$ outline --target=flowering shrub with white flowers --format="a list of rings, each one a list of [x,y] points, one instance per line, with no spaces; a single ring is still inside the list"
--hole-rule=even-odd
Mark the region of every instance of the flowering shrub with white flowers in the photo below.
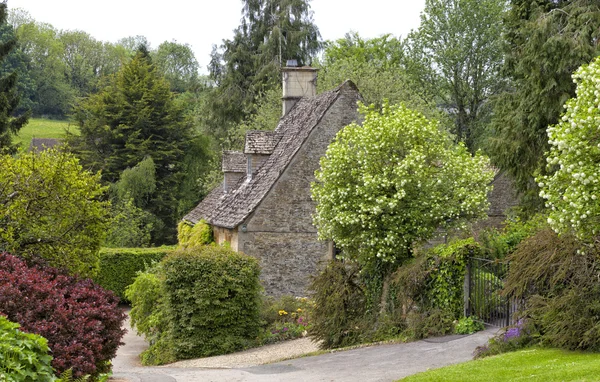
[[[576,97],[568,100],[564,107],[566,111],[558,125],[548,127],[547,131],[551,147],[546,159],[549,172],[553,174],[536,178],[541,190],[539,195],[546,200],[546,205],[550,210],[548,222],[555,232],[560,233],[571,231],[581,240],[589,241],[598,235],[600,219],[600,151],[600,62],[597,58],[591,64],[582,66],[572,77],[577,85]]]
[[[321,239],[330,239],[350,257],[362,265],[385,264],[399,264],[410,256],[413,242],[430,239],[438,228],[462,225],[466,220],[485,216],[488,205],[487,196],[493,176],[488,158],[479,154],[472,156],[463,145],[456,145],[447,133],[440,128],[439,123],[403,106],[385,103],[381,112],[372,107],[359,106],[359,110],[365,117],[362,125],[352,124],[340,131],[321,160],[321,169],[316,172],[316,181],[312,186],[312,197],[318,203],[314,221]]]

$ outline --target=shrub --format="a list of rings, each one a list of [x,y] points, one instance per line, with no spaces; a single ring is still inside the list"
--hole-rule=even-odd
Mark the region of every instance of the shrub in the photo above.
[[[0,315],[0,380],[7,382],[35,381],[44,382],[55,381],[54,373],[51,366],[52,356],[48,354],[49,350],[46,339],[39,335],[26,333],[19,330],[20,325],[9,321],[6,317]]]
[[[545,216],[539,213],[528,220],[524,221],[517,219],[513,221],[509,220],[504,228],[500,230],[494,229],[483,231],[480,235],[478,240],[482,248],[480,256],[490,259],[504,259],[514,251],[519,243],[547,225]]]
[[[520,244],[515,252],[510,256],[511,264],[504,291],[519,301],[524,301],[521,314],[529,320],[539,333],[539,340],[545,345],[574,350],[576,349],[600,351],[600,286],[598,279],[600,265],[598,261],[599,247],[585,247],[585,252],[575,237],[567,234],[559,236],[549,229],[545,229]]]
[[[164,355],[177,359],[185,359],[227,353],[242,349],[253,344],[259,334],[260,326],[259,308],[260,300],[259,265],[256,259],[220,246],[203,246],[175,251],[166,257],[156,271],[156,277],[142,274],[142,279],[130,288],[128,294],[132,299],[134,310],[143,304],[134,314],[139,323],[146,332],[157,329],[160,333],[155,336],[158,340],[150,346],[147,352],[146,362],[160,363]],[[142,283],[146,283],[152,288],[156,288],[162,296],[157,300],[155,296],[141,291]],[[157,322],[151,322],[152,316],[157,317]],[[150,309],[154,304],[157,310]]]
[[[356,263],[331,260],[319,275],[314,278],[310,286],[315,304],[311,329],[309,333],[322,343],[322,348],[332,348],[352,345],[360,342],[362,332],[365,331],[366,299],[363,285],[359,277],[359,268]]]
[[[172,325],[175,356],[179,359],[207,356],[232,352],[249,346],[258,334],[260,326],[259,320],[260,286],[259,278],[260,268],[256,259],[220,246],[205,246],[175,252],[165,258],[163,264],[165,281],[164,287],[169,319]]]
[[[128,300],[125,294],[126,287],[132,284],[136,276],[137,272],[143,271],[154,262],[158,262],[175,249],[172,247],[164,246],[155,248],[103,248],[100,252],[100,266],[98,274],[94,277],[94,281],[104,288],[112,291],[123,300]]]
[[[23,260],[3,252],[0,256],[0,310],[9,320],[19,323],[25,331],[41,335],[46,338],[54,356],[52,366],[60,373],[72,367],[75,378],[88,374],[95,376],[110,370],[109,362],[115,355],[121,339],[126,331],[120,328],[126,315],[117,307],[118,299],[112,292],[106,291],[88,279],[76,279],[54,268],[45,266],[40,262],[28,265]]]
[[[189,248],[213,243],[213,231],[211,226],[204,220],[200,220],[199,222],[192,226],[188,222],[182,221],[178,224],[178,242],[180,248]]]
[[[60,149],[50,149],[39,152],[22,153],[16,157],[0,156],[0,242],[0,248],[22,258],[41,257],[47,260],[53,267],[66,268],[71,272],[87,277],[95,274],[98,266],[98,251],[106,233],[108,212],[108,202],[102,200],[106,188],[100,185],[100,174],[94,175],[84,170],[73,155]]]
[[[486,329],[483,323],[479,321],[472,317],[463,317],[455,322],[455,326],[454,331],[458,334],[470,334]]]
[[[130,314],[132,327],[136,328],[138,334],[142,334],[150,345],[141,355],[142,364],[147,365],[153,365],[173,362],[176,360],[173,350],[171,327],[166,319],[167,312],[165,304],[165,296],[163,288],[164,277],[162,273],[160,263],[143,272],[139,272],[133,283],[126,288],[126,297],[131,301],[132,307]]]

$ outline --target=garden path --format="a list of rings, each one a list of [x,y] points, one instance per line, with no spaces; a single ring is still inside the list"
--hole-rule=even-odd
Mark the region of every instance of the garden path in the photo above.
[[[283,352],[288,350],[303,354],[314,351],[314,346],[308,338],[276,344],[279,348],[273,349],[272,345],[226,356],[212,357],[199,360],[183,361],[162,367],[143,367],[139,362],[138,356],[148,345],[130,329],[127,321],[128,334],[124,338],[125,345],[120,348],[113,362],[113,381],[126,382],[184,382],[207,381],[347,381],[365,382],[370,381],[391,381],[426,370],[470,360],[476,347],[485,344],[499,329],[494,328],[466,336],[455,335],[401,344],[389,344],[353,349],[265,364],[261,364],[259,353],[272,353],[284,359]],[[215,367],[206,367],[212,358],[220,359]],[[232,361],[228,365],[226,359]]]

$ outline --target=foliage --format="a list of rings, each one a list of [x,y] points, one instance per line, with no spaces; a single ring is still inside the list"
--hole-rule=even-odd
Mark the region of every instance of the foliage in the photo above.
[[[243,5],[241,25],[235,30],[233,40],[224,40],[219,49],[214,45],[209,66],[210,77],[218,85],[211,94],[206,110],[201,111],[208,116],[205,124],[212,134],[224,146],[230,130],[241,121],[246,120],[254,113],[257,99],[270,90],[279,87],[279,70],[284,62],[289,59],[297,59],[300,65],[309,64],[312,59],[320,50],[319,32],[313,21],[310,0],[244,0]]]
[[[558,233],[573,232],[581,241],[590,242],[597,238],[600,213],[600,201],[598,200],[600,175],[598,169],[600,162],[600,131],[598,123],[600,119],[600,61],[596,58],[591,64],[582,66],[573,77],[577,85],[576,96],[565,104],[565,114],[557,125],[548,127],[550,150],[547,154],[548,171],[551,175],[541,176],[536,179],[540,188],[540,196],[546,200],[546,207],[550,209],[548,223]]]
[[[482,322],[478,321],[472,317],[463,317],[457,321],[455,325],[454,331],[458,334],[472,334],[478,331],[484,330],[486,328]]]
[[[259,268],[257,260],[223,247],[212,245],[179,250],[168,255],[155,270],[140,274],[141,279],[136,281],[128,290],[127,297],[131,299],[133,304],[132,316],[139,332],[144,333],[151,343],[149,349],[144,352],[142,359],[145,364],[157,364],[176,360],[227,353],[242,349],[253,344],[259,333],[260,324],[259,315],[260,299]]]
[[[315,305],[312,320],[312,326],[309,332],[311,336],[322,342],[322,348],[332,348],[352,345],[360,342],[360,333],[365,329],[362,323],[365,314],[366,300],[362,282],[359,277],[359,269],[355,263],[334,260],[329,262],[322,272],[313,279],[310,288],[312,292]]]
[[[457,141],[462,141],[471,152],[475,152],[482,134],[483,127],[490,114],[490,109],[485,107],[488,99],[504,87],[505,82],[499,72],[502,62],[502,44],[503,24],[502,20],[506,0],[426,0],[419,28],[409,34],[407,41],[407,70],[418,85],[413,87],[436,99],[441,108],[448,112],[454,121],[454,126],[451,130]]]
[[[600,33],[600,10],[596,1],[592,0],[558,1],[552,0],[513,0],[505,22],[506,26],[505,61],[503,72],[511,81],[511,88],[494,100],[494,112],[486,150],[496,165],[510,173],[521,191],[528,191],[526,202],[532,207],[541,207],[537,187],[532,177],[538,171],[545,172],[544,153],[550,148],[546,132],[547,126],[558,124],[564,102],[575,95],[575,85],[571,78],[572,73],[583,64],[588,63],[600,53],[600,47],[597,43]]]
[[[274,343],[280,341],[298,338],[306,335],[311,328],[312,309],[314,308],[314,303],[306,298],[299,298],[291,296],[284,296],[278,299],[270,297],[263,297],[260,313],[260,317],[265,327],[257,339],[259,345]]]
[[[75,116],[80,128],[80,137],[71,137],[73,148],[84,164],[96,170],[102,170],[102,178],[104,182],[115,183],[126,169],[132,169],[148,156],[152,158],[155,168],[156,189],[144,201],[140,207],[156,216],[164,224],[155,226],[152,235],[152,241],[159,244],[174,241],[177,212],[179,183],[184,179],[183,161],[192,136],[191,126],[185,117],[181,105],[175,102],[165,79],[159,75],[146,50],[142,46],[131,61],[125,64],[100,93],[91,96],[77,106]]]
[[[344,251],[344,255],[357,260],[362,267],[376,268],[378,264],[397,265],[410,258],[413,243],[429,239],[439,227],[457,226],[466,220],[483,216],[487,207],[487,194],[492,175],[486,158],[478,154],[473,158],[462,145],[454,145],[447,134],[440,130],[437,122],[428,120],[419,113],[401,106],[392,106],[385,103],[381,113],[370,107],[360,106],[360,112],[366,116],[362,126],[351,124],[339,132],[321,160],[321,169],[316,172],[316,181],[312,186],[312,195],[318,206],[314,221],[321,239],[331,239]]]
[[[214,242],[212,228],[205,220],[201,220],[192,226],[183,220],[178,225],[178,243],[180,248],[190,248],[209,244]]]
[[[130,313],[132,327],[135,327],[138,334],[142,334],[151,346],[140,354],[143,365],[153,365],[173,362],[177,359],[174,353],[174,346],[172,340],[172,328],[167,320],[167,308],[165,304],[164,279],[161,264],[156,265],[144,271],[140,271],[132,284],[126,288],[125,295],[132,305]]]
[[[163,227],[162,223],[152,214],[134,205],[133,199],[127,199],[123,201],[114,200],[110,208],[111,213],[110,226],[107,231],[107,235],[103,245],[105,247],[118,248],[149,247],[151,244],[151,232],[157,227]]]
[[[1,73],[0,82],[0,154],[13,153],[16,149],[12,142],[13,138],[26,123],[29,117],[29,113],[25,113],[15,117],[14,114],[21,101],[21,97],[18,92],[17,83],[17,73],[15,71],[9,74]],[[4,33],[6,31],[7,13],[7,5],[5,2],[0,4],[0,30],[2,33],[0,36],[0,64],[4,63],[9,57],[10,52],[14,49],[17,43],[14,34]]]
[[[84,170],[75,157],[71,154],[62,150],[51,149],[37,153],[33,152],[23,153],[16,157],[0,156],[0,204],[4,206],[0,212],[0,248],[25,258],[40,256],[48,260],[52,266],[68,268],[72,272],[85,276],[92,275],[97,271],[98,258],[97,254],[105,234],[108,202],[100,201],[106,189],[99,184],[100,174],[94,175]]]
[[[26,333],[19,330],[20,325],[9,321],[0,313],[0,380],[7,382],[20,382],[33,381],[48,382],[55,381],[54,373],[51,366],[52,356],[48,354],[49,350],[46,339],[39,335]]]
[[[198,75],[199,65],[194,55],[192,48],[189,44],[180,44],[174,41],[170,42],[165,41],[159,45],[156,51],[153,55],[153,58],[159,71],[163,74],[165,78],[170,84],[171,92],[181,93],[192,90],[197,84],[199,80]]]
[[[505,293],[526,303],[522,308],[522,316],[527,317],[539,332],[541,344],[568,349],[579,349],[596,351],[600,349],[600,301],[598,297],[600,290],[597,278],[600,268],[598,261],[598,247],[587,248],[585,252],[580,252],[581,244],[572,236],[567,234],[559,236],[549,229],[545,229],[520,244],[517,249],[510,257],[511,265],[505,285]]]
[[[427,255],[427,266],[429,271],[428,280],[426,283],[426,295],[428,300],[427,305],[444,310],[450,313],[456,318],[460,317],[463,313],[464,301],[464,296],[463,289],[466,270],[466,266],[469,256],[477,256],[481,250],[471,237],[470,239],[456,241],[447,245],[440,245],[433,248]]]
[[[529,322],[520,319],[516,324],[507,327],[500,333],[489,340],[488,344],[478,347],[475,352],[475,358],[482,358],[508,352],[513,352],[525,348],[530,347],[537,342],[537,337],[534,332],[535,328]]]
[[[127,300],[125,292],[126,288],[133,283],[137,273],[143,271],[152,264],[161,260],[173,250],[173,247],[158,247],[156,248],[102,248],[99,254],[100,260],[99,273],[94,277],[94,281],[104,288],[114,292],[117,296],[123,300]]]
[[[259,295],[260,289],[259,276],[260,270],[256,259],[219,246],[205,246],[172,253],[163,262],[165,280],[164,285],[169,321],[172,325],[175,356],[180,359],[190,358],[227,353],[247,347],[257,336],[259,327]]]
[[[493,381],[500,382],[509,382],[525,378],[542,381],[557,382],[593,381],[597,379],[598,361],[598,355],[594,353],[570,352],[556,349],[532,348],[509,353],[498,356],[463,363],[433,370],[407,377],[402,381],[411,382],[436,382],[440,381],[453,382],[460,382],[464,381],[481,382]]]
[[[106,291],[88,279],[83,280],[69,276],[54,268],[45,266],[40,263],[28,266],[23,260],[3,252],[0,256],[0,310],[9,320],[19,323],[25,331],[45,337],[54,357],[52,365],[58,374],[72,368],[75,378],[88,374],[95,376],[110,370],[110,361],[115,355],[125,330],[120,328],[126,315],[118,308],[118,299],[110,292]]]
[[[545,215],[538,214],[531,217],[527,220],[522,220],[518,218],[514,220],[510,219],[506,221],[506,225],[501,229],[492,229],[481,232],[479,235],[478,241],[482,248],[481,256],[490,259],[504,259],[514,251],[519,243],[525,239],[533,235],[537,231],[545,226]]]
[[[390,35],[369,39],[363,39],[356,33],[348,33],[343,39],[339,39],[334,42],[326,42],[322,60],[318,61],[319,75],[318,87],[320,91],[333,89],[346,80],[352,80],[360,90],[366,104],[374,104],[381,106],[386,98],[392,104],[404,102],[410,107],[423,113],[429,117],[444,117],[431,102],[432,97],[421,94],[422,87],[417,87],[407,73],[405,61],[404,44],[401,40]]]

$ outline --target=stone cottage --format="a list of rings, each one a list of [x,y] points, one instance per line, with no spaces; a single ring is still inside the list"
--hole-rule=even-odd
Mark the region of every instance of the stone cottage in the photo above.
[[[331,243],[317,240],[317,231],[312,222],[315,205],[311,198],[310,187],[321,158],[338,131],[347,125],[358,120],[357,103],[362,98],[353,82],[348,81],[331,91],[316,96],[316,69],[304,67],[283,67],[283,115],[275,131],[249,131],[246,136],[244,152],[224,151],[222,165],[224,176],[223,185],[215,189],[194,209],[183,218],[192,225],[204,218],[213,228],[216,243],[230,242],[232,249],[256,257],[262,268],[261,278],[267,293],[273,295],[305,295],[310,275],[316,274],[319,262],[332,257],[333,249]]]

